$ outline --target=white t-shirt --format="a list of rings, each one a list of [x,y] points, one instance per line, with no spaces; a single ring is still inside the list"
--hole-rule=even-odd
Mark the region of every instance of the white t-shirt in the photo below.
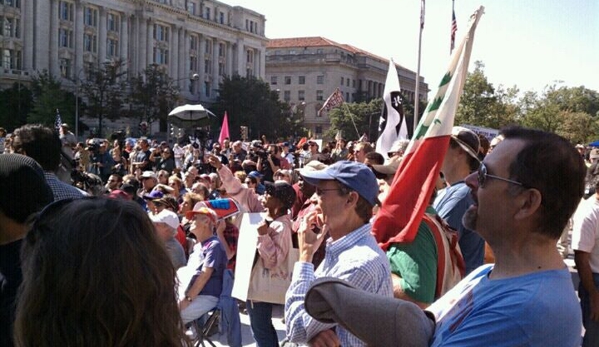
[[[593,273],[599,273],[599,201],[595,194],[586,200],[583,200],[574,214],[572,236],[572,249],[590,253],[590,265]]]

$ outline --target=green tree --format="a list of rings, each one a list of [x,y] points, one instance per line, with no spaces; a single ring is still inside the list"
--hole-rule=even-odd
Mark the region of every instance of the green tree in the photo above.
[[[238,130],[242,126],[249,126],[249,137],[255,139],[263,135],[272,140],[285,139],[291,136],[301,136],[306,132],[301,125],[302,121],[297,112],[292,112],[288,104],[280,101],[278,93],[271,90],[269,84],[253,76],[249,77],[242,77],[238,75],[230,77],[225,77],[219,88],[219,95],[216,102],[210,109],[221,118],[226,110],[229,118],[229,127],[233,138],[241,138]],[[214,125],[216,129],[222,124],[217,121]]]
[[[132,106],[132,113],[130,116],[136,118],[141,122],[145,121],[150,124],[156,121],[160,121],[160,131],[167,131],[167,121],[168,113],[175,107],[179,100],[180,96],[180,89],[174,84],[174,80],[170,77],[164,68],[156,64],[152,64],[142,71],[144,72],[132,78],[130,82],[131,86],[130,102]]]
[[[124,99],[123,94],[126,85],[124,77],[127,73],[124,69],[124,63],[121,61],[114,61],[96,65],[87,71],[86,78],[83,82],[80,88],[83,95],[87,101],[87,114],[91,117],[98,118],[98,129],[97,136],[102,138],[103,122],[104,117],[112,120],[117,119],[121,116],[122,107]]]
[[[27,123],[27,116],[33,106],[33,98],[31,90],[24,85],[16,82],[11,87],[0,91],[0,112],[0,126],[4,127],[7,131],[11,132],[15,129]]]
[[[560,117],[562,120],[557,130],[558,134],[568,139],[573,143],[580,143],[582,144],[591,142],[597,140],[596,136],[599,132],[599,120],[584,112],[576,112],[560,111]]]
[[[49,126],[53,126],[55,122],[57,110],[59,110],[62,121],[73,126],[75,123],[75,95],[71,92],[64,90],[58,80],[45,69],[32,78],[32,88],[33,106],[27,117],[27,123],[37,123]]]
[[[340,129],[346,139],[357,139],[365,133],[368,137],[370,142],[374,142],[378,137],[378,131],[379,121],[382,109],[383,99],[374,99],[369,102],[355,103],[346,103],[342,106],[331,110],[328,115],[331,122],[331,127],[325,135],[328,138],[333,138]]]

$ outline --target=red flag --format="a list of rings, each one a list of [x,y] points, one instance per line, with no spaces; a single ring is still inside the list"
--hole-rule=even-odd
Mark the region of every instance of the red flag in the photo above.
[[[222,145],[220,146],[224,146],[223,143],[225,138],[229,138],[230,137],[229,133],[228,118],[227,112],[225,110],[223,121],[221,128],[220,134],[218,140],[218,142]]]
[[[342,92],[337,87],[336,89],[327,99],[321,108],[318,112],[318,114],[321,114],[323,110],[328,112],[328,111],[343,104],[344,101]]]
[[[433,190],[447,150],[457,108],[466,77],[476,25],[483,11],[482,6],[474,15],[470,23],[468,32],[453,55],[447,72],[443,77],[435,96],[429,104],[407,149],[405,155],[395,176],[388,195],[381,207],[373,224],[373,232],[382,249],[386,250],[391,243],[402,242],[412,242],[416,235],[425,209],[429,204]]]

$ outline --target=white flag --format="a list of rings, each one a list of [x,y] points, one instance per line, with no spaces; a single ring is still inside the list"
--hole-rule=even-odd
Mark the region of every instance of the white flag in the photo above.
[[[391,58],[385,85],[383,98],[384,100],[384,107],[380,118],[379,127],[379,137],[376,144],[376,151],[381,154],[385,159],[389,158],[387,154],[395,142],[399,139],[407,139],[408,135],[407,126],[404,114],[402,102],[400,94],[400,88],[397,71],[393,61]]]

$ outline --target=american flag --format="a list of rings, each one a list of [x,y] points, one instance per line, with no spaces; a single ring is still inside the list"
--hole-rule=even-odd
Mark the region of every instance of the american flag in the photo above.
[[[319,116],[323,111],[328,111],[343,104],[344,101],[342,92],[337,87],[336,89],[327,99],[321,108],[318,112]]]
[[[420,22],[420,28],[422,29],[424,28],[425,18],[425,0],[421,0],[421,5]]]
[[[62,124],[62,120],[59,111],[59,109],[56,109],[55,129],[58,131],[61,128]]]
[[[451,31],[451,35],[450,54],[453,50],[455,45],[455,35],[457,31],[457,25],[455,13],[455,11],[452,7],[452,16]]]

